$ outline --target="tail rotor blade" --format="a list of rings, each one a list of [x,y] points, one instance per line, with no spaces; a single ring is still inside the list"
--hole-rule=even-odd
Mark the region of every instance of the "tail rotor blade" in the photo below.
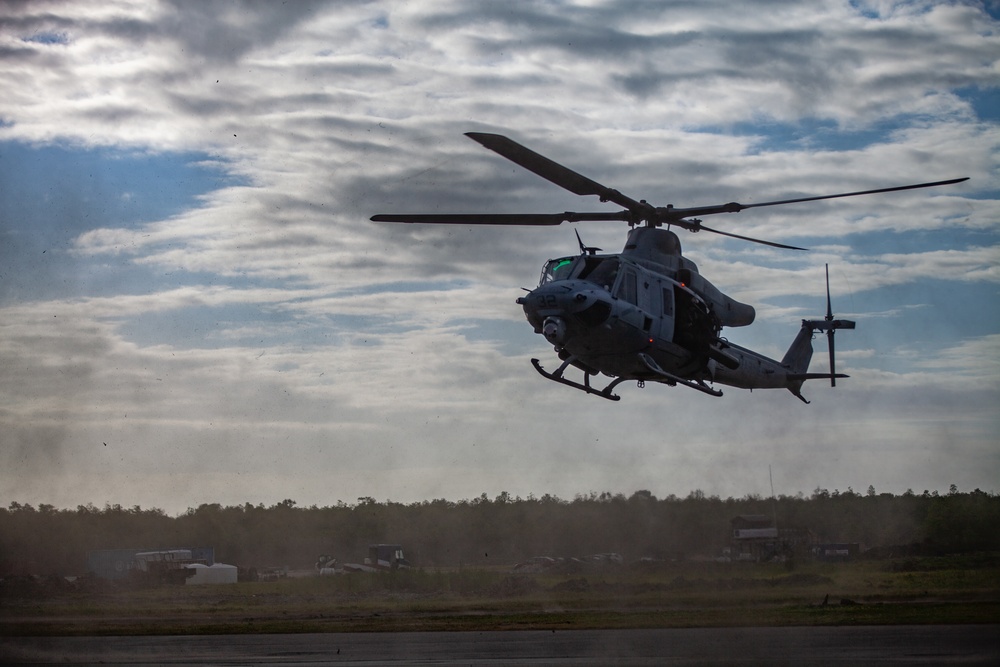
[[[834,319],[831,301],[829,281],[829,268],[826,264],[826,288],[827,312],[823,321],[810,321],[810,325],[816,329],[825,330],[827,335],[828,341],[830,372],[831,387],[836,387],[835,348],[835,331],[838,329],[854,329],[856,325],[855,321]]]
[[[835,380],[836,376],[835,363],[835,347],[834,343],[835,337],[835,329],[832,328],[827,331],[829,354],[831,388],[836,386]]]
[[[835,329],[831,327],[827,331],[831,380],[831,387],[835,387],[835,347],[834,343]],[[829,278],[829,266],[825,263],[826,296],[827,298],[827,312],[825,318],[827,322],[832,322],[833,318]]]
[[[829,274],[829,269],[828,264],[825,265],[826,283],[827,311],[826,315],[826,319],[829,321],[833,320],[832,308],[831,301],[830,291]]]

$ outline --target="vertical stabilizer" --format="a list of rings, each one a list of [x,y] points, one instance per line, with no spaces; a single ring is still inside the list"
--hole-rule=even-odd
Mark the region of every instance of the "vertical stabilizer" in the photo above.
[[[788,369],[790,374],[806,374],[813,354],[812,338],[814,329],[810,325],[809,321],[803,320],[800,330],[782,359],[781,364]]]
[[[812,339],[814,331],[809,321],[803,320],[800,330],[783,357],[781,364],[788,370],[787,387],[791,393],[805,402],[809,403],[801,394],[801,388],[806,378],[813,353]]]

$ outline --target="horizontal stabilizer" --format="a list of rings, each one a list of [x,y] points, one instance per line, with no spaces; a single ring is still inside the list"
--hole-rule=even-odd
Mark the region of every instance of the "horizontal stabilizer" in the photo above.
[[[831,320],[822,321],[818,320],[804,320],[803,322],[814,330],[829,331],[837,329],[856,329],[856,322],[848,320]]]

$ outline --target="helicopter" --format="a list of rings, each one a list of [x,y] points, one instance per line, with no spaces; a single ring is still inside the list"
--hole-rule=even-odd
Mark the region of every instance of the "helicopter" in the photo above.
[[[620,400],[614,389],[623,382],[635,381],[640,388],[650,381],[672,386],[684,386],[715,397],[724,395],[714,384],[747,389],[784,388],[807,404],[800,390],[806,380],[829,379],[832,386],[847,375],[835,372],[835,331],[855,329],[855,321],[834,318],[831,305],[828,266],[826,270],[826,317],[802,321],[801,328],[780,361],[735,344],[721,335],[723,329],[749,326],[755,319],[755,309],[724,294],[699,272],[696,263],[683,255],[679,238],[671,226],[693,232],[704,231],[782,249],[807,250],[799,247],[736,234],[704,226],[699,216],[739,212],[747,209],[949,185],[968,180],[963,178],[853,192],[744,204],[734,202],[689,208],[657,207],[598,183],[500,134],[469,132],[465,135],[488,149],[576,195],[591,195],[625,208],[615,212],[568,212],[545,214],[380,214],[370,217],[375,222],[475,225],[514,225],[547,226],[586,221],[624,221],[630,229],[622,252],[603,255],[600,248],[586,247],[577,231],[580,254],[546,261],[537,287],[516,300],[535,332],[552,344],[561,363],[555,371],[547,371],[536,358],[531,360],[535,369],[545,378],[612,401]],[[815,332],[827,335],[830,372],[809,372]],[[590,379],[602,374],[613,379],[601,389],[593,385]],[[570,366],[583,373],[582,382],[564,376]]]

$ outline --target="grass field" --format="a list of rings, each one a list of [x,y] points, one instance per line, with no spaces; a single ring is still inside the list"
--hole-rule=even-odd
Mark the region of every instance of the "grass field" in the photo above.
[[[515,575],[505,570],[465,569],[399,571],[390,573],[291,577],[274,581],[210,586],[175,586],[136,589],[117,586],[22,582],[0,588],[0,635],[85,635],[442,630],[532,629],[958,623],[995,623],[1000,621],[1000,554],[980,554],[971,556],[830,564],[810,563],[797,566],[705,563],[668,563],[639,567],[605,567],[572,572]]]

